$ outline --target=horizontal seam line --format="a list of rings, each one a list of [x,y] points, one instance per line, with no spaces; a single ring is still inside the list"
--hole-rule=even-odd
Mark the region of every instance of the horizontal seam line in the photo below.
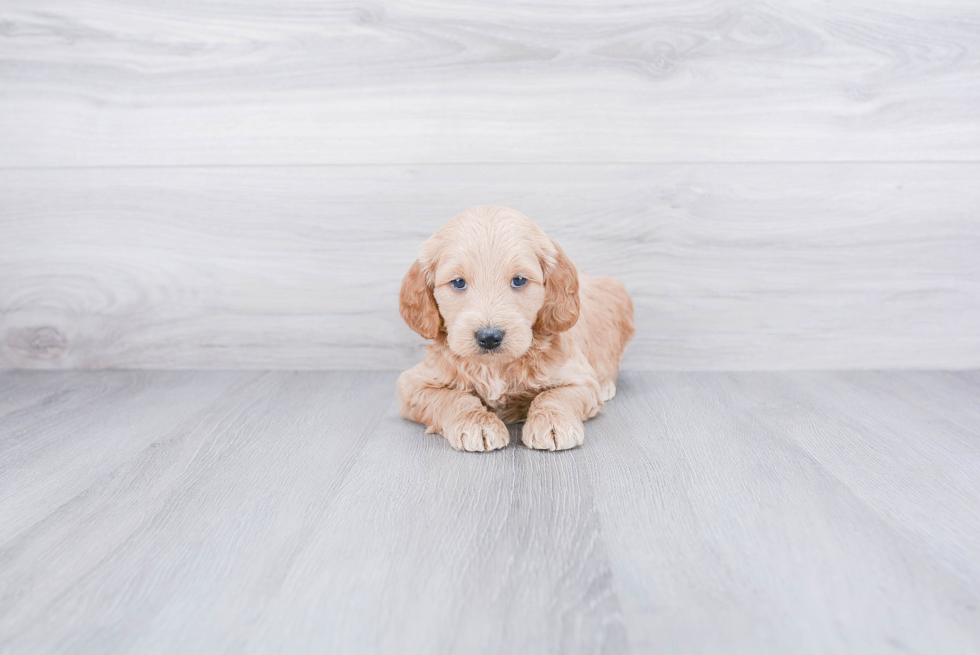
[[[625,161],[519,162],[505,161],[481,162],[423,162],[401,163],[319,163],[289,164],[279,163],[257,164],[119,164],[52,166],[0,166],[0,171],[89,170],[148,169],[234,169],[257,168],[355,168],[384,167],[395,168],[451,166],[519,166],[523,167],[568,166],[678,166],[682,165],[693,166],[758,165],[762,166],[785,165],[969,165],[980,165],[980,159],[968,160],[733,160],[690,160],[635,162]]]

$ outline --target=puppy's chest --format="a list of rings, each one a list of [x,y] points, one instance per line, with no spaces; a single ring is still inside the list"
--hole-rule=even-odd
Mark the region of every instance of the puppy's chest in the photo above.
[[[474,392],[483,400],[487,407],[499,416],[506,422],[513,422],[523,420],[526,416],[528,407],[532,401],[543,389],[537,385],[533,387],[526,384],[509,382],[501,377],[490,377],[485,379],[471,381]]]

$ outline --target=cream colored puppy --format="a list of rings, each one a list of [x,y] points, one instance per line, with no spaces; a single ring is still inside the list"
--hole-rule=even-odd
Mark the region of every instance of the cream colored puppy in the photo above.
[[[580,445],[584,439],[583,421],[596,415],[603,403],[614,396],[618,369],[625,347],[634,334],[632,301],[622,284],[610,278],[579,275],[560,247],[524,215],[505,207],[474,207],[451,220],[422,245],[418,260],[411,266],[402,283],[399,311],[409,327],[430,340],[424,361],[401,375],[397,383],[401,415],[445,436],[456,450],[490,451],[510,443],[506,423],[524,422],[521,440],[531,449],[562,450]]]

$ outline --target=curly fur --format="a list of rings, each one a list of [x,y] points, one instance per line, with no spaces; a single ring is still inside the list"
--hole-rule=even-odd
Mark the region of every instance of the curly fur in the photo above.
[[[505,423],[523,422],[522,441],[531,448],[557,450],[579,446],[584,438],[583,421],[594,416],[615,391],[617,373],[625,347],[634,334],[633,307],[626,289],[614,279],[580,275],[559,246],[523,215],[509,208],[476,207],[454,218],[428,240],[403,280],[400,298],[401,315],[411,328],[431,341],[423,362],[399,376],[398,397],[402,415],[444,435],[455,449],[485,452],[506,446],[510,438]],[[473,337],[480,327],[498,327],[506,333],[499,349],[486,353]],[[529,280],[523,289],[512,288],[510,281],[518,275]],[[455,290],[448,282],[457,278],[466,279],[466,290]]]

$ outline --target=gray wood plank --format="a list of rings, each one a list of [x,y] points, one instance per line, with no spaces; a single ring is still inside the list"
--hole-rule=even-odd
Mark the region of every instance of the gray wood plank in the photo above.
[[[60,391],[52,391],[53,382],[60,377],[53,372],[48,374],[36,375],[4,375],[0,376],[0,420],[25,408],[32,411],[39,402],[50,402],[56,399]],[[70,378],[72,373],[65,371],[64,378]]]
[[[33,406],[21,403],[19,410],[2,417],[0,449],[4,472],[0,482],[0,519],[6,536],[12,536],[29,526],[39,513],[53,513],[137,454],[147,449],[161,447],[160,423],[179,434],[188,431],[194,426],[181,422],[173,426],[175,406],[193,416],[202,411],[211,413],[220,394],[237,395],[235,380],[255,378],[258,374],[249,372],[221,373],[205,378],[197,378],[188,373],[150,374],[139,372],[95,372],[87,376],[14,376],[18,384],[35,385],[42,379],[48,379],[48,393],[34,401]],[[166,459],[165,449],[152,451],[156,457]]]
[[[0,652],[346,652],[394,653],[627,652],[877,652],[968,653],[980,650],[980,586],[974,569],[980,535],[977,437],[978,403],[960,403],[980,386],[980,373],[625,373],[618,394],[588,426],[584,447],[563,453],[539,453],[517,445],[488,455],[456,453],[443,439],[397,417],[391,373],[160,372],[2,372],[0,383],[45,389],[51,397],[0,423]]]
[[[557,239],[583,272],[613,275],[624,282],[635,300],[638,334],[623,363],[626,369],[970,368],[980,366],[980,171],[979,164],[836,164],[525,165],[30,170],[0,170],[0,366],[27,368],[166,368],[405,369],[419,360],[422,340],[403,324],[396,309],[399,282],[422,241],[451,216],[476,203],[504,204],[522,210]]]
[[[73,480],[85,487],[55,509],[38,503],[27,528],[0,520],[0,584],[8,591],[0,602],[0,648],[15,651],[200,652],[232,649],[263,652],[494,652],[506,644],[525,644],[544,652],[621,652],[624,642],[586,477],[575,463],[581,453],[533,461],[514,448],[501,457],[460,459],[439,436],[422,436],[419,427],[400,420],[394,408],[392,374],[266,374],[229,389],[226,373],[140,373],[150,391],[163,392],[169,380],[182,379],[184,392],[200,395],[201,387],[222,389],[206,416],[161,393],[159,405],[172,410],[171,422],[153,416],[138,390],[118,403],[86,403],[110,423],[104,432],[79,421],[75,429],[97,440],[126,426],[140,433],[122,461],[105,462],[99,475]],[[67,473],[41,458],[27,466],[0,451],[0,462],[41,476],[21,488],[46,487],[46,476]],[[72,441],[40,421],[33,437],[15,434],[15,441],[60,441],[64,458],[76,456]],[[123,373],[86,373],[73,380],[110,380],[123,389]],[[135,424],[115,404],[143,406],[147,419]],[[117,447],[110,437],[90,457]],[[560,486],[568,496],[551,493]]]
[[[257,626],[262,638],[253,644],[258,651],[292,652],[324,650],[332,652],[432,653],[577,653],[624,652],[626,635],[593,504],[592,490],[578,451],[552,459],[529,457],[525,448],[511,447],[499,457],[460,459],[442,437],[422,434],[422,428],[404,421],[389,409],[336,495],[326,523],[330,524],[295,561],[276,598],[269,603]],[[163,638],[170,625],[165,622],[145,643]],[[294,628],[286,634],[281,628],[285,621]],[[519,442],[519,434],[512,431],[512,443]]]
[[[185,165],[496,162],[611,162],[863,160],[978,160],[980,138],[980,8],[971,0],[870,0],[856,5],[850,2],[701,0],[697,2],[611,3],[596,0],[528,5],[514,2],[332,3],[304,0],[199,3],[49,0],[5,0],[0,11],[0,166]]]
[[[980,395],[952,374],[912,375],[907,373],[880,372],[858,375],[842,373],[803,376],[787,381],[761,376],[739,378],[745,396],[759,400],[776,396],[772,384],[780,384],[784,400],[778,408],[770,403],[773,428],[792,439],[878,515],[901,532],[902,538],[918,545],[974,592],[980,596],[980,477]],[[821,417],[833,412],[838,417],[833,428],[821,425]]]
[[[4,509],[23,520],[0,522],[3,563],[1,586],[6,590],[0,611],[0,649],[14,651],[168,651],[167,643],[139,645],[140,636],[147,633],[166,607],[210,616],[210,633],[197,633],[196,650],[234,647],[236,630],[249,623],[249,615],[233,610],[237,598],[264,601],[313,530],[360,444],[361,435],[376,421],[352,396],[368,399],[391,386],[391,379],[361,375],[355,387],[344,375],[146,373],[132,374],[99,372],[73,378],[77,386],[86,388],[101,381],[118,388],[111,402],[83,402],[60,408],[51,427],[40,417],[33,435],[10,435],[36,456],[29,466],[4,451],[2,468],[32,475],[25,480],[3,481],[19,491],[16,497],[4,496]],[[74,487],[75,492],[56,505],[35,500],[57,483]],[[51,457],[38,456],[52,440],[63,446]],[[169,626],[170,639],[181,639],[187,633]],[[136,378],[145,382],[144,389],[125,384]],[[84,419],[92,413],[102,420],[91,425]],[[212,596],[203,608],[193,601]],[[220,622],[234,616],[234,626]],[[30,503],[30,515],[20,509]]]
[[[885,409],[901,412],[903,396],[876,396],[866,374],[854,374],[850,384],[831,374],[770,374],[652,373],[622,375],[618,396],[590,428],[603,439],[584,449],[593,478],[604,539],[616,579],[631,646],[638,652],[813,653],[836,652],[976,652],[980,645],[977,581],[952,568],[944,550],[956,536],[964,559],[978,555],[977,484],[959,488],[945,478],[953,467],[980,467],[976,446],[939,466],[915,462],[917,457],[946,440],[946,425],[934,420],[940,407],[918,414],[919,425],[879,424]],[[882,410],[864,413],[867,404]],[[914,373],[897,380],[915,380]]]

